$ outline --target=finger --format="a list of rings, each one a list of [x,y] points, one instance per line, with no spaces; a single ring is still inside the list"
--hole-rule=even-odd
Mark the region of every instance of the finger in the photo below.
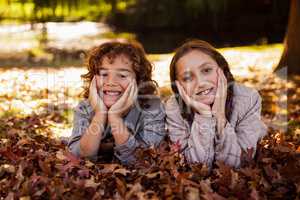
[[[219,72],[220,76],[221,86],[222,91],[221,89],[222,95],[221,93],[222,98],[226,98],[227,92],[227,80],[222,70],[220,70],[220,74]]]
[[[132,95],[133,89],[133,82],[130,82],[130,83],[127,88],[124,94],[124,99],[126,99],[126,100]]]
[[[223,71],[221,69],[221,76],[223,80],[223,81],[227,82],[227,79]]]
[[[221,79],[220,72],[220,68],[218,68],[217,71],[217,88],[215,97],[214,102],[212,107],[212,111],[213,115],[216,115],[217,113],[219,100],[220,94],[220,88],[221,82],[220,77]]]
[[[219,81],[218,85],[219,93],[219,97],[217,98],[221,98],[223,95],[222,96],[224,89],[224,85],[223,81],[222,72],[220,68],[218,71],[218,83]]]
[[[212,108],[213,112],[213,114],[217,116],[220,115],[225,112],[225,108],[227,93],[227,81],[225,76],[222,70],[222,69],[219,68],[217,72],[218,74],[218,86],[216,95],[214,103]]]
[[[190,103],[189,102],[189,98],[185,91],[184,90],[181,85],[178,81],[175,81],[175,83],[178,89],[178,91],[180,95],[186,104]]]
[[[138,89],[136,81],[134,80],[133,86],[134,90],[133,94],[133,98],[132,98],[134,102],[137,98],[138,94]]]
[[[98,80],[99,82],[98,77],[96,74],[93,79],[95,79],[96,88],[98,88]]]
[[[227,80],[224,74],[222,69],[219,68],[217,71],[218,75],[218,80],[217,95],[216,94],[217,98],[224,98],[225,95],[226,97],[227,85]]]
[[[94,91],[95,80],[95,76],[94,76],[90,84],[89,90],[92,92],[93,91]]]
[[[216,70],[217,76],[217,87],[215,97],[215,101],[216,99],[217,98],[219,97],[220,89],[220,81],[219,68]]]
[[[101,86],[103,83],[99,75],[95,75],[95,86],[97,90],[97,91],[99,94],[104,92],[101,90]]]
[[[120,99],[128,99],[129,96],[132,90],[132,82],[130,82],[127,87],[122,96]]]
[[[192,107],[197,108],[200,110],[205,111],[209,111],[209,106],[200,102],[196,101],[191,101],[190,104]]]
[[[219,82],[220,80],[219,89],[219,93],[220,97],[218,98],[222,99],[223,98],[226,91],[226,87],[224,77],[223,71],[220,69],[219,76]]]
[[[135,80],[131,86],[131,90],[129,94],[128,98],[126,102],[126,106],[125,107],[127,108],[133,105],[137,97],[137,86]]]
[[[134,81],[129,84],[131,85],[128,85],[128,89],[129,89],[126,96],[124,96],[123,103],[123,105],[121,109],[124,111],[125,111],[130,107],[132,106],[135,100],[135,97],[134,97],[136,90],[136,84]]]
[[[123,107],[128,99],[130,93],[132,89],[131,85],[133,84],[131,83],[130,82],[126,89],[122,95],[115,104],[116,106]]]
[[[132,104],[134,96],[135,88],[134,83],[131,83],[129,87],[130,87],[130,90],[128,94],[127,104]]]
[[[97,95],[96,82],[95,77],[94,77],[91,82],[90,84],[89,91],[90,95],[89,93],[89,97],[95,97],[96,93]]]
[[[186,100],[185,96],[186,98],[185,93],[183,90],[181,86],[177,81],[176,83],[179,94],[185,103],[187,104],[187,98]]]
[[[97,89],[96,88],[95,78],[94,76],[90,84],[89,91],[89,95],[88,99],[91,105],[94,109],[98,109],[95,107],[97,107],[98,99]]]

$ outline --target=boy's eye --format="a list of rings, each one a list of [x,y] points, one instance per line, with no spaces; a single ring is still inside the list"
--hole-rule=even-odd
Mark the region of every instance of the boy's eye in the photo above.
[[[129,74],[125,73],[119,73],[118,76],[119,77],[123,79],[128,78]]]
[[[118,75],[122,78],[127,78],[127,75],[122,74]]]
[[[105,71],[100,70],[99,72],[99,76],[104,77],[105,77],[109,74]]]

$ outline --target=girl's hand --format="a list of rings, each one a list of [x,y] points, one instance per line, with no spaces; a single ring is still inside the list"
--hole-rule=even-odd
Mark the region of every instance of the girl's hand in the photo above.
[[[111,106],[108,112],[108,117],[109,121],[110,121],[115,118],[120,118],[125,114],[127,113],[130,108],[134,103],[137,98],[138,91],[136,82],[134,79],[129,85],[121,97],[116,103]]]
[[[217,130],[219,135],[221,135],[225,126],[226,122],[225,109],[227,94],[227,80],[222,70],[220,68],[217,70],[218,76],[218,84],[215,98],[214,103],[212,107],[212,112],[215,117],[216,117],[217,121]]]
[[[212,116],[212,114],[210,106],[197,101],[188,96],[185,91],[181,85],[178,81],[175,81],[177,87],[180,95],[185,103],[189,106],[193,108],[197,112],[201,115],[210,116],[208,117]]]
[[[98,94],[97,89],[97,87],[96,76],[94,76],[91,82],[89,90],[89,97],[88,99],[91,105],[95,112],[95,115],[98,116],[106,116],[107,114],[107,109],[103,101]]]

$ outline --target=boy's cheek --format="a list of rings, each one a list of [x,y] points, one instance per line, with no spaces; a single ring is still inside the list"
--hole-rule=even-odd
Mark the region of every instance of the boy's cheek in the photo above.
[[[120,84],[123,90],[123,92],[128,88],[131,81],[131,79],[129,80],[130,79],[126,80],[126,83],[125,81],[121,83]]]

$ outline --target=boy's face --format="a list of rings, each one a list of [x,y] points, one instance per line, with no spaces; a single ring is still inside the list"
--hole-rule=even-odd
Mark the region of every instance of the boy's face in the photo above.
[[[122,55],[118,55],[113,59],[109,59],[106,55],[104,58],[99,69],[99,75],[96,75],[97,85],[99,93],[105,105],[109,108],[120,98],[127,88],[129,84],[132,80],[136,78],[135,73],[132,67],[132,63],[126,56]]]

